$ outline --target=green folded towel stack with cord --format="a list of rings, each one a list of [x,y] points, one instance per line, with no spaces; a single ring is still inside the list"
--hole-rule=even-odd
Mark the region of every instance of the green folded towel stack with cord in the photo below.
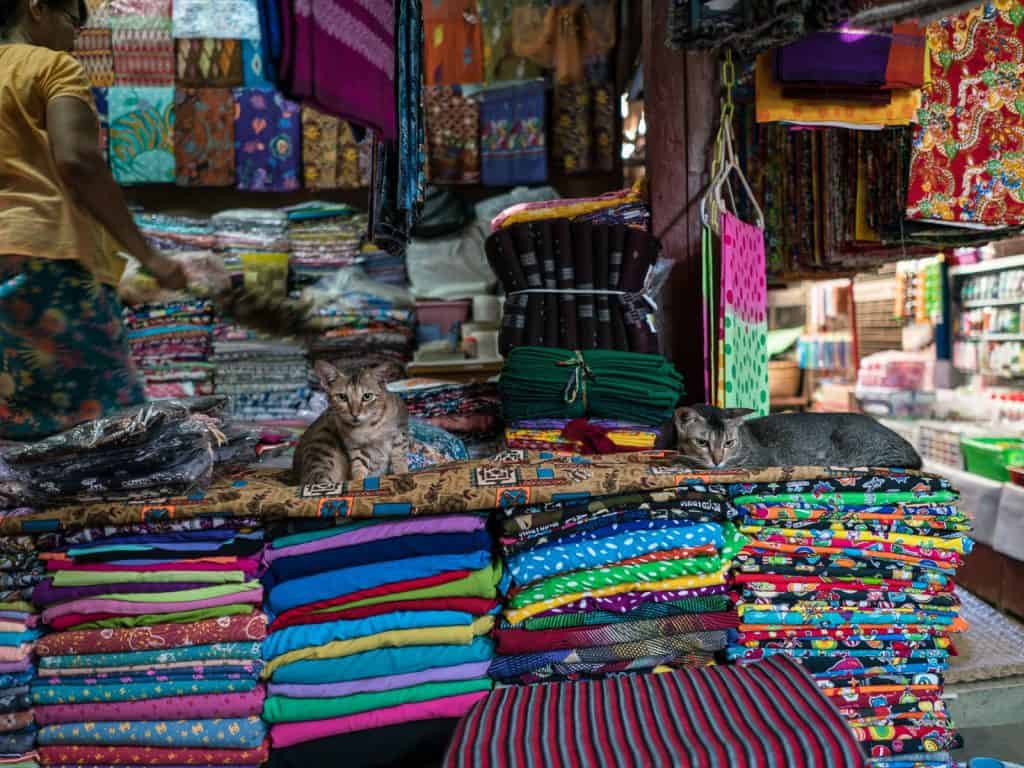
[[[505,363],[500,382],[505,422],[529,419],[594,417],[657,426],[671,418],[675,407],[685,390],[682,377],[666,359],[659,355],[603,350],[574,351],[543,347],[518,347],[511,351]]]

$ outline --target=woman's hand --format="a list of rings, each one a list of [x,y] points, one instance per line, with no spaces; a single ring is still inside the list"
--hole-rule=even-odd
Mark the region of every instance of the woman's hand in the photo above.
[[[161,254],[152,251],[149,256],[143,263],[146,270],[152,274],[160,287],[165,290],[174,291],[184,290],[188,284],[186,272],[180,263]]]

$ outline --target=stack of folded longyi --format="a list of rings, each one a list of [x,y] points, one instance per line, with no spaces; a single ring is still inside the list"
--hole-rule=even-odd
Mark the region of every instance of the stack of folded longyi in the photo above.
[[[263,532],[242,519],[201,521],[84,530],[70,536],[67,546],[43,554],[49,576],[34,589],[33,599],[51,633],[38,648],[38,675],[32,684],[32,697],[40,727],[38,738],[41,761],[47,765],[204,764],[257,765],[267,759],[266,729],[259,716],[264,697],[259,680],[261,643],[266,631],[266,618],[260,610],[263,594],[258,578]]]
[[[918,765],[949,765],[949,752],[960,743],[942,703],[943,679],[952,646],[951,634],[964,629],[954,585],[955,571],[971,548],[968,519],[957,507],[958,494],[941,478],[894,470],[875,470],[847,477],[732,486],[734,501],[743,514],[741,529],[751,539],[737,559],[734,578],[740,625],[728,653],[742,664],[779,654],[792,655],[807,669],[849,720],[867,753],[882,765],[888,759]]]
[[[723,497],[679,489],[592,499],[572,499],[512,510],[513,515],[501,521],[501,546],[505,564],[514,585],[506,602],[503,619],[495,634],[497,654],[490,674],[501,682],[533,682],[653,668],[661,664],[694,665],[711,663],[713,653],[726,647],[726,631],[738,622],[727,595],[727,580],[732,558],[745,541],[728,519],[731,507]]]
[[[492,687],[487,672],[494,649],[488,635],[493,626],[500,567],[493,559],[485,516],[465,515],[354,522],[331,529],[292,534],[275,540],[267,550],[267,606],[273,620],[263,650],[269,689],[263,717],[272,725],[272,766],[323,765],[335,755],[346,755],[346,765],[361,765],[363,760],[380,760],[379,749],[394,750],[395,763],[414,755],[426,765],[441,755],[459,717]]]

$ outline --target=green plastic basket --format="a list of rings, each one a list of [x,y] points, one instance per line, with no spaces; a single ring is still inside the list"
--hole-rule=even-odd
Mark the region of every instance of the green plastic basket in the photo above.
[[[1024,465],[1024,440],[1017,438],[965,438],[960,442],[967,471],[997,481],[1006,482],[1010,480],[1009,466]]]

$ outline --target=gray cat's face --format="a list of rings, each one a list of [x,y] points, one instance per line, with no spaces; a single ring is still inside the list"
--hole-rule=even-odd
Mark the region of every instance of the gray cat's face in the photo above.
[[[350,375],[342,373],[328,363],[321,361],[316,364],[316,370],[323,388],[328,398],[329,408],[342,423],[350,427],[355,427],[377,421],[383,414],[389,403],[384,367],[364,368]]]
[[[694,408],[684,407],[677,409],[674,420],[677,434],[677,449],[689,464],[696,467],[710,469],[726,466],[741,452],[740,430],[744,417],[752,411],[745,409],[720,409],[707,406],[699,406]]]

